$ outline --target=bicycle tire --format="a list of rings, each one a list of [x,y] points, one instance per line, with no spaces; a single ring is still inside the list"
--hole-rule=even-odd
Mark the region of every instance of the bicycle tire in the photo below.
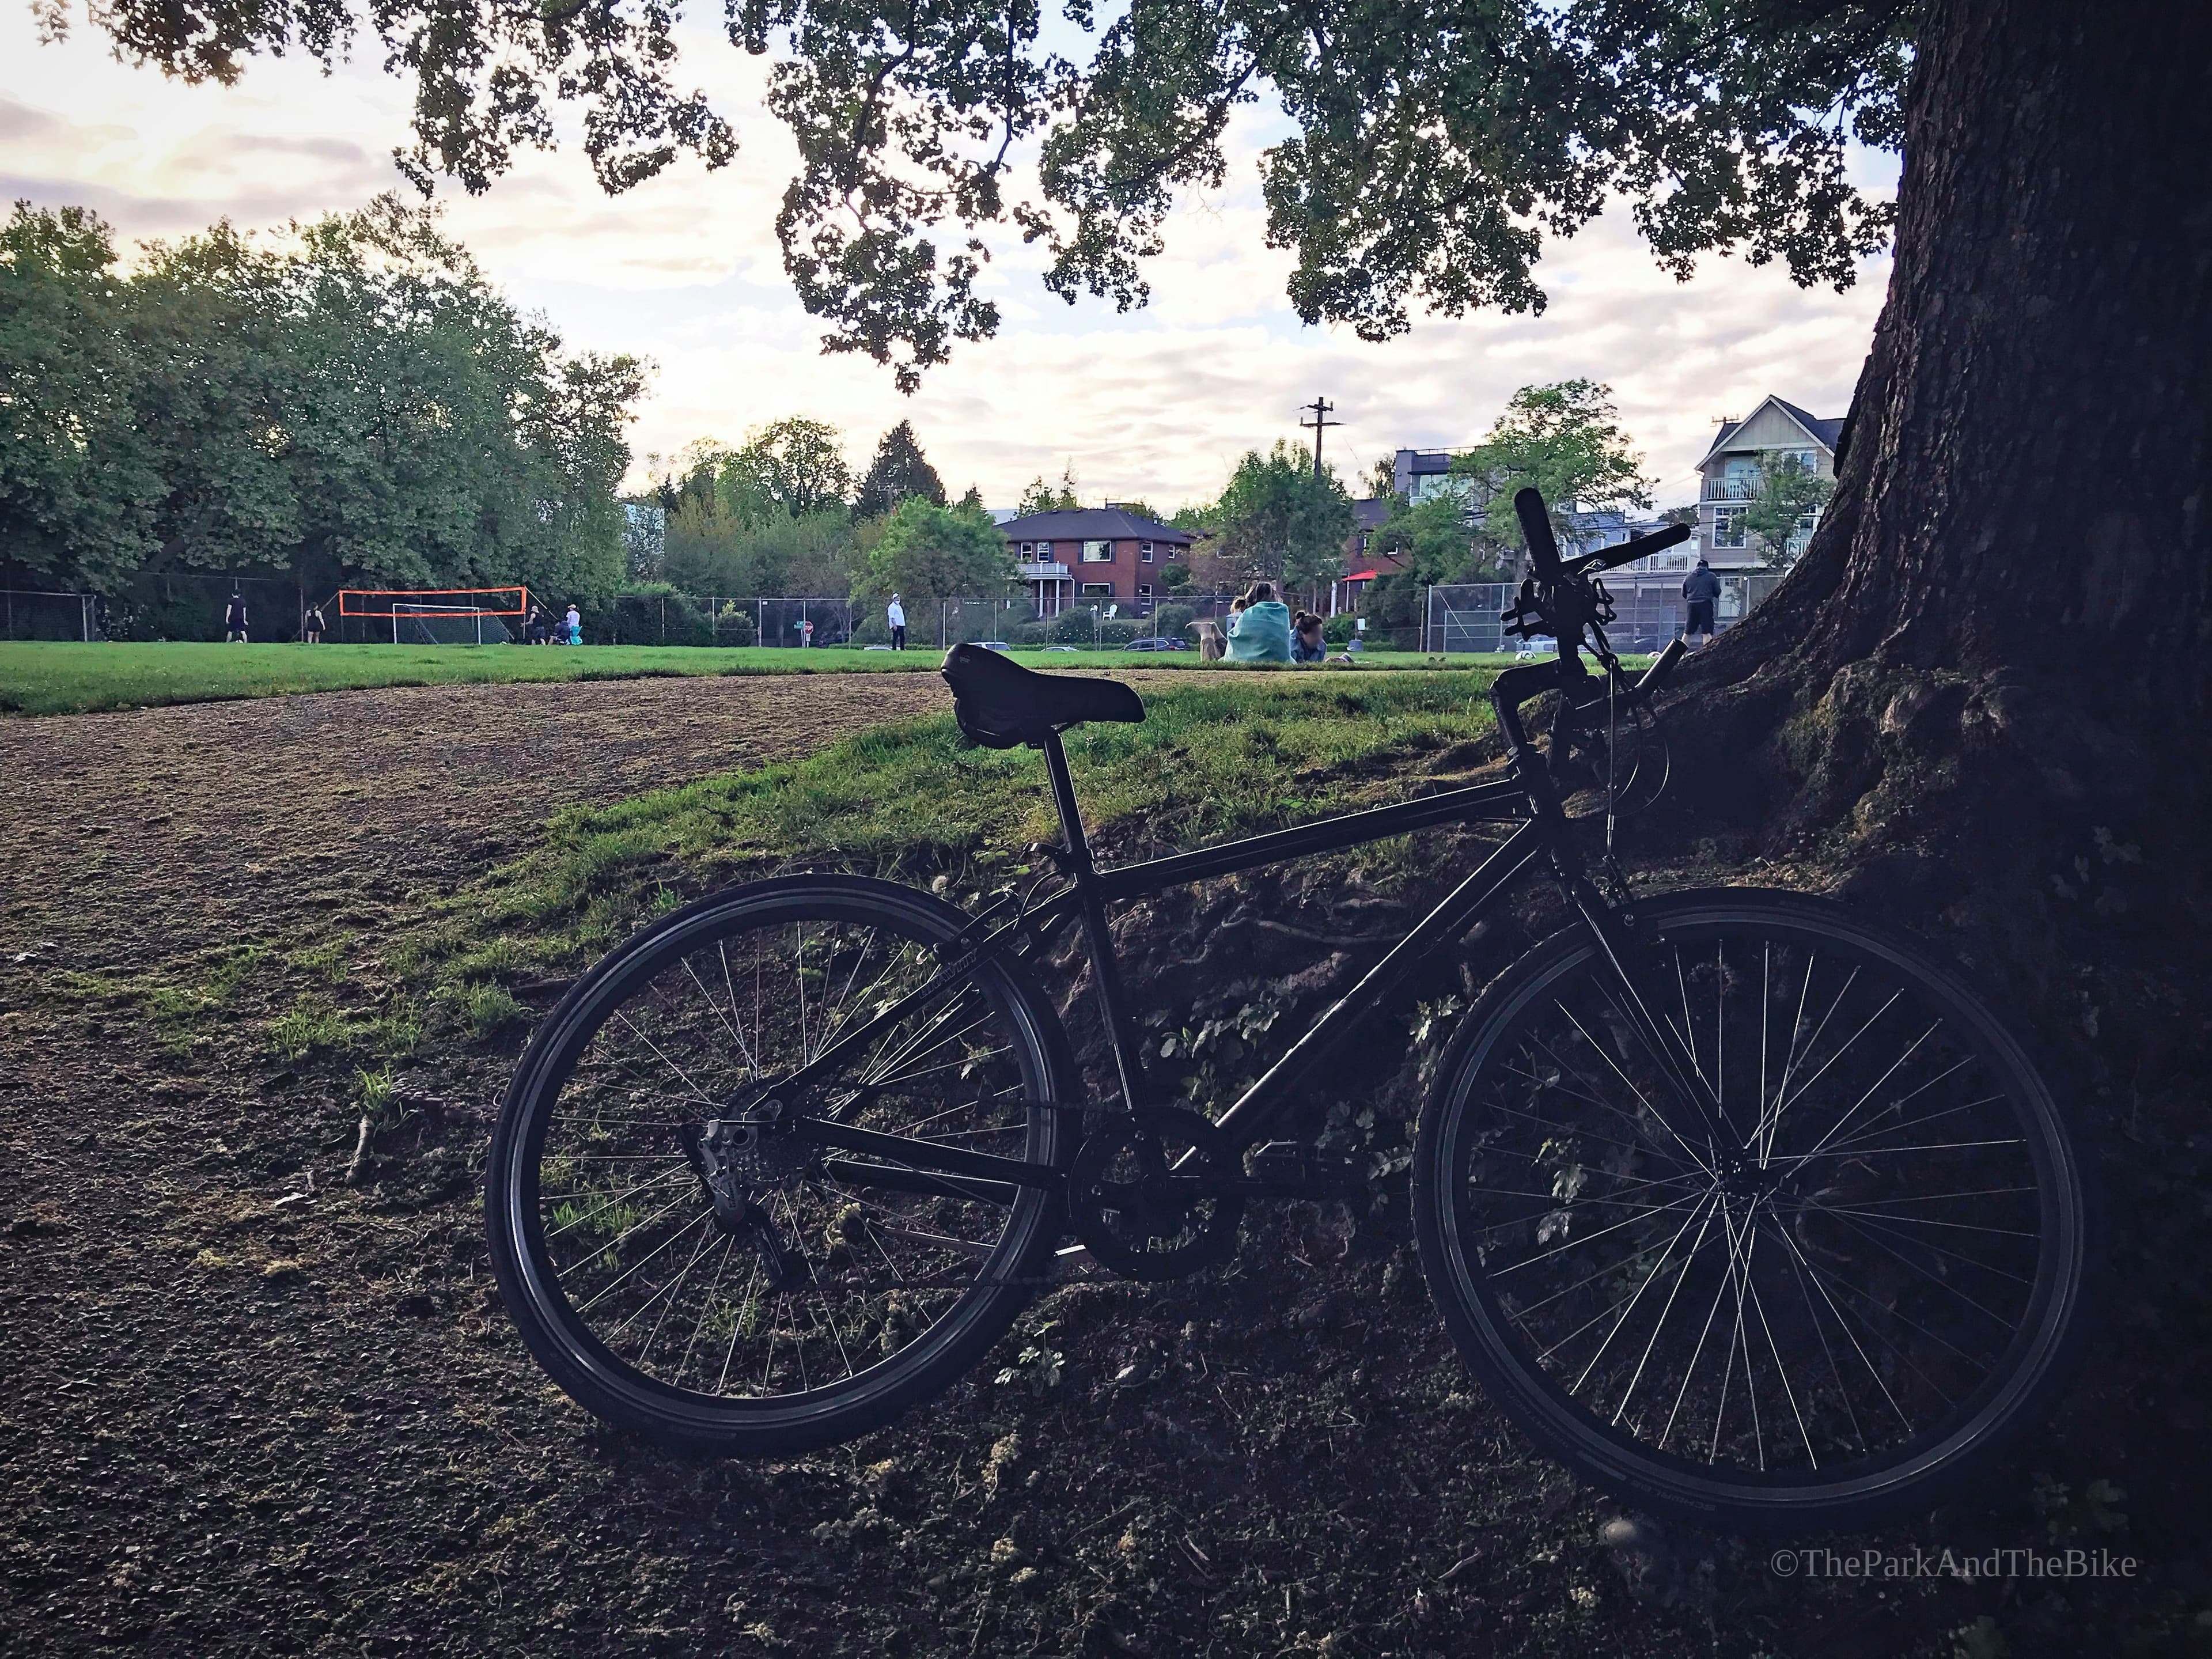
[[[686,1012],[690,1028],[667,1022],[647,1036],[636,1015],[664,977],[682,989],[678,969],[688,971],[714,1018],[727,1029],[728,1066],[773,1076],[765,1051],[778,1024],[774,1005],[740,1008],[742,975],[730,985],[726,1009],[691,965],[705,951],[720,957],[723,981],[730,981],[730,942],[768,937],[788,925],[797,940],[832,938],[841,927],[885,940],[881,957],[924,978],[957,951],[970,925],[964,913],[928,894],[886,882],[848,876],[799,876],[751,884],[678,909],[614,951],[572,988],[535,1035],[513,1078],[492,1142],[486,1178],[487,1227],[493,1267],[507,1310],[529,1351],[554,1381],[595,1417],[676,1449],[737,1456],[787,1455],[842,1441],[885,1423],[953,1383],[1007,1329],[1047,1274],[1061,1224],[1058,1194],[1039,1188],[1019,1189],[995,1238],[987,1215],[975,1240],[951,1237],[927,1247],[906,1242],[937,1234],[882,1228],[864,1185],[847,1192],[827,1176],[783,1172],[791,1195],[780,1213],[824,1309],[847,1375],[819,1386],[805,1368],[806,1343],[821,1326],[793,1337],[803,1388],[772,1393],[769,1386],[791,1371],[791,1356],[776,1370],[784,1312],[809,1291],[803,1277],[795,1291],[779,1291],[771,1263],[765,1292],[757,1288],[770,1247],[760,1245],[747,1267],[748,1241],[732,1233],[726,1243],[708,1243],[718,1231],[708,1191],[694,1169],[682,1165],[678,1116],[706,1117],[714,1098],[690,1072],[714,1024]],[[619,1286],[599,1256],[595,1235],[629,1218],[629,1188],[605,1200],[569,1190],[599,1165],[580,1165],[569,1146],[578,1131],[565,1127],[550,1166],[570,1172],[549,1193],[547,1147],[564,1091],[586,1103],[562,1121],[588,1124],[606,1150],[589,1154],[616,1172],[601,1180],[641,1181],[670,1202],[670,1218],[623,1231],[635,1255],[658,1237],[654,1228],[693,1227],[692,1243],[665,1253],[663,1271],[689,1248],[695,1263],[719,1248],[723,1257],[672,1377],[666,1364],[675,1336],[655,1369],[651,1340],[639,1355],[633,1335],[592,1322],[562,1276],[595,1273]],[[979,1094],[1006,1118],[1004,1126],[965,1133],[1002,1136],[1000,1149],[1058,1169],[1072,1152],[1073,1130],[1047,1103],[1066,1098],[1076,1073],[1065,1036],[1051,1008],[998,963],[984,961],[958,986],[956,1006],[1006,1040],[975,1083],[975,1039],[959,1032],[938,1042],[962,1046],[952,1065],[933,1066],[937,1050],[892,1051],[890,1073],[957,1074],[944,1088]],[[685,1112],[651,1106],[671,1121],[652,1126],[596,1103],[612,1096],[590,1079],[623,1078],[624,1027],[644,1042],[630,1058],[658,1080],[648,1050],[699,1097],[630,1094],[629,1100],[674,1098]],[[848,1332],[838,1308],[862,1308],[861,1273],[874,1282],[862,1237],[892,1267],[878,1339],[885,1357],[863,1364],[852,1358],[866,1328]],[[761,1393],[738,1397],[726,1393],[740,1340],[750,1341],[745,1371],[750,1374],[763,1325],[770,1332]],[[838,1240],[802,1231],[826,1212],[851,1235],[854,1268],[822,1279],[814,1257],[834,1263]],[[952,1258],[945,1285],[911,1274],[900,1284],[891,1247]],[[676,1310],[679,1327],[708,1275],[702,1266],[698,1282],[678,1280],[653,1320],[654,1340]],[[817,1053],[835,1035],[827,1003],[817,1006],[817,1031],[809,1037],[803,994],[798,1009],[800,1050]],[[565,1231],[586,1243],[564,1268],[548,1239]],[[726,1322],[730,1355],[712,1389],[703,1386]],[[763,1185],[762,1212],[774,1216],[784,1188]],[[942,1194],[913,1200],[967,1212],[977,1207]],[[696,1370],[687,1369],[710,1322],[714,1336]],[[813,970],[817,987],[845,971],[841,959]],[[869,957],[859,952],[844,989],[849,998]],[[804,988],[810,979],[802,947],[793,983]],[[689,1048],[676,1049],[671,1030],[694,1030]],[[922,1083],[878,1081],[871,1089],[921,1089]],[[636,1283],[592,1297],[639,1297]],[[881,975],[861,995],[888,998]],[[957,1298],[933,1316],[930,1309],[948,1295]]]
[[[2047,1409],[2079,1353],[2092,1261],[2091,1193],[2062,1113],[2031,1058],[1960,973],[1916,940],[1805,895],[1716,889],[1648,900],[1635,907],[1646,974],[1674,962],[1682,1010],[1645,998],[1686,1041],[1720,1124],[1701,1152],[1632,1097],[1639,1068],[1618,1004],[1606,1012],[1595,943],[1582,928],[1553,936],[1516,963],[1477,1003],[1444,1060],[1417,1137],[1414,1182],[1419,1249],[1431,1291],[1457,1348],[1510,1415],[1544,1449],[1598,1486],[1643,1510],[1723,1530],[1776,1533],[1855,1528],[1937,1503],[1981,1474]],[[1926,1014],[1934,1020],[1885,1072],[1880,1062]],[[1757,1010],[1758,1032],[1727,1025],[1734,1007]],[[1756,1054],[1757,1110],[1739,1080]],[[1857,1026],[1887,981],[1896,994]],[[1822,1004],[1832,1018],[1807,1037]]]

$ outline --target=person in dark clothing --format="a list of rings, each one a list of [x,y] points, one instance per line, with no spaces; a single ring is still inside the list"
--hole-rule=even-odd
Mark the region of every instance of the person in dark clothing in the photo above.
[[[234,592],[228,599],[226,611],[225,642],[247,642],[247,613],[246,603],[241,592]]]
[[[1687,603],[1687,617],[1684,633],[1686,641],[1701,634],[1709,643],[1715,633],[1715,605],[1721,592],[1721,580],[1710,568],[1707,561],[1701,556],[1680,589]]]
[[[1323,619],[1316,614],[1300,610],[1293,617],[1291,646],[1291,660],[1300,663],[1316,663],[1323,661],[1328,654],[1323,633]]]
[[[313,645],[321,642],[325,628],[325,620],[319,604],[309,605],[304,616],[302,631],[303,642]]]

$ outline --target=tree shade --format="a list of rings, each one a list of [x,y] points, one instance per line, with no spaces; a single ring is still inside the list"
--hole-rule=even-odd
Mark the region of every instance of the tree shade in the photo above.
[[[902,390],[961,341],[994,334],[1000,312],[977,286],[992,238],[1016,231],[1047,251],[1046,287],[1066,300],[1087,292],[1127,309],[1149,296],[1143,270],[1177,193],[1225,182],[1224,132],[1235,111],[1272,94],[1291,128],[1260,158],[1270,245],[1295,253],[1289,296],[1304,321],[1346,323],[1370,340],[1403,331],[1412,308],[1541,310],[1534,268],[1546,237],[1569,234],[1620,197],[1663,264],[1682,275],[1709,248],[1784,261],[1799,282],[1844,284],[1888,234],[1891,210],[1850,183],[1845,140],[1894,147],[1914,31],[1933,7],[1897,0],[1259,0],[1133,4],[1103,20],[1090,0],[1063,0],[1064,28],[1032,0],[732,0],[726,16],[733,44],[775,58],[767,102],[795,137],[800,163],[776,221],[787,270],[806,308],[829,324],[824,345],[891,364]],[[480,191],[525,148],[553,143],[557,103],[580,104],[586,149],[608,191],[625,190],[690,153],[719,167],[737,152],[729,122],[675,82],[674,9],[660,6],[555,7],[496,0],[460,10],[433,0],[246,0],[214,9],[118,0],[92,13],[125,56],[190,79],[233,80],[252,54],[286,50],[332,63],[369,32],[415,84],[414,142],[402,164],[424,185],[441,172]]]

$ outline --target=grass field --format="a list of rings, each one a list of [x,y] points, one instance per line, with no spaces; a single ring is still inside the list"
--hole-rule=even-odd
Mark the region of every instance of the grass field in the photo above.
[[[621,679],[655,677],[932,671],[941,659],[935,649],[920,648],[900,653],[848,648],[702,647],[623,646],[554,648],[268,644],[0,642],[0,713],[52,714],[394,685]],[[1009,653],[1042,667],[1201,667],[1195,653],[1058,652],[1039,650]],[[1443,665],[1443,659],[1380,652],[1365,657],[1362,667],[1415,668]],[[1510,659],[1462,655],[1450,659],[1454,668],[1491,665]]]

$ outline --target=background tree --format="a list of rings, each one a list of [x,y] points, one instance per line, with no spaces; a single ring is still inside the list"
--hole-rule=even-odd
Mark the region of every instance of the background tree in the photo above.
[[[1269,453],[1248,452],[1239,463],[1210,516],[1218,530],[1214,552],[1253,576],[1271,578],[1296,589],[1339,579],[1343,574],[1343,548],[1355,524],[1350,498],[1332,470],[1316,475],[1310,459],[1280,439]]]
[[[963,508],[950,508],[911,496],[891,514],[855,583],[855,592],[879,600],[896,591],[908,602],[1003,593],[1018,579],[1008,540],[985,514]]]
[[[946,493],[940,477],[922,454],[909,421],[903,420],[884,434],[870,466],[859,487],[854,507],[854,516],[864,519],[878,517],[890,513],[907,497],[919,497],[941,507],[946,504]]]
[[[1833,496],[1833,483],[1793,456],[1776,450],[1761,457],[1759,491],[1740,514],[1739,523],[1758,545],[1763,562],[1769,569],[1786,570],[1802,550],[1813,527],[1804,522],[1821,512]]]
[[[1650,507],[1650,484],[1619,421],[1609,387],[1586,379],[1519,388],[1480,445],[1452,459],[1451,477],[1463,481],[1468,503],[1478,515],[1477,533],[1499,566],[1526,550],[1518,521],[1510,505],[1517,490],[1530,486],[1539,489],[1549,507],[1555,535],[1563,547],[1576,548],[1583,538],[1572,519],[1577,511],[1641,509]]]
[[[156,461],[135,427],[134,396],[141,360],[130,337],[131,289],[115,266],[112,239],[99,218],[82,207],[37,211],[21,203],[0,233],[0,562],[11,563],[38,586],[75,581],[105,588],[136,568],[151,544],[153,515],[163,488]]]
[[[1080,504],[1077,493],[1077,482],[1070,464],[1065,470],[1058,486],[1048,484],[1040,475],[1025,489],[1017,506],[1018,517],[1034,514],[1079,508]]]
[[[719,479],[733,514],[742,517],[755,505],[767,503],[793,518],[844,507],[854,489],[853,474],[842,452],[842,434],[832,424],[793,416],[772,422],[752,434],[720,468]]]
[[[415,586],[518,581],[584,595],[610,591],[624,574],[617,489],[629,459],[622,430],[644,387],[645,367],[631,358],[563,355],[557,336],[519,315],[426,212],[386,196],[362,211],[291,226],[281,243],[262,245],[228,227],[145,251],[135,273],[119,274],[106,229],[88,213],[16,208],[0,243],[0,378],[14,438],[0,463],[0,564],[112,592],[137,571],[284,570],[318,586],[356,579]]]

